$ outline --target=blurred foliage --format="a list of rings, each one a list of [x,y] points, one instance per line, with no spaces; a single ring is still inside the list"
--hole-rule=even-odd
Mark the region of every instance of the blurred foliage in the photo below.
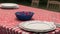
[[[22,2],[27,3],[25,2],[30,3],[31,3],[32,0],[0,0],[0,3],[9,3],[7,2],[11,3],[9,2],[16,3],[24,3]],[[46,3],[48,1],[46,0],[40,0],[40,3]],[[56,0],[59,1],[60,1],[60,0]]]
[[[18,3],[26,1],[27,2],[31,2],[33,0],[0,0],[0,2],[17,2]],[[39,0],[42,2],[47,2],[47,0]],[[56,0],[59,1],[60,1],[60,0]]]
[[[6,3],[8,2],[11,3],[9,2],[18,3],[24,2],[31,3],[32,0],[0,0],[0,3]],[[43,0],[45,1],[41,0],[39,1],[46,2],[48,0]]]
[[[10,2],[14,3],[18,3],[25,2],[30,2],[32,0],[0,0],[0,3],[12,3]]]
[[[0,3],[16,3],[26,5],[31,5],[31,1],[33,0],[0,0]],[[40,0],[39,4],[41,4],[42,6],[42,4],[46,5],[48,0]],[[60,1],[60,0],[56,0],[59,1]]]

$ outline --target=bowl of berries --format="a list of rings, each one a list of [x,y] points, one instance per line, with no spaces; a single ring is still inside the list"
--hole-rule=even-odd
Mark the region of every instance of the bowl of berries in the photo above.
[[[23,21],[27,20],[31,20],[31,19],[34,14],[33,12],[27,12],[24,11],[20,12],[16,12],[15,14],[17,18],[17,19],[21,20],[25,20]]]

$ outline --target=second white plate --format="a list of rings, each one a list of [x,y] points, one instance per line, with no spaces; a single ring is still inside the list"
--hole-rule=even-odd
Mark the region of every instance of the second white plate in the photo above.
[[[47,22],[41,21],[25,21],[27,22],[23,22],[19,24],[19,27],[23,29],[28,31],[39,32],[46,32],[51,31],[56,29],[56,25],[55,27],[54,23]]]

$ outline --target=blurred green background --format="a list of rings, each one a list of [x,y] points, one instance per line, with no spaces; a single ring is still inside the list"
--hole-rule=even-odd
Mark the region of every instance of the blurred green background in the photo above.
[[[16,3],[28,5],[29,4],[30,5],[32,0],[0,0],[0,3],[9,3],[7,2],[11,3],[9,2]],[[40,3],[46,3],[48,1],[46,0],[40,0]]]
[[[16,3],[29,6],[31,5],[32,0],[0,0],[0,3]],[[40,6],[46,6],[47,5],[47,1],[49,0],[40,0],[39,5]],[[56,0],[59,1],[60,1],[60,0]]]
[[[28,6],[32,6],[31,5],[32,0],[0,0],[0,3],[16,3]],[[40,0],[39,4],[39,8],[40,7],[44,6],[45,7],[47,3],[47,0]]]

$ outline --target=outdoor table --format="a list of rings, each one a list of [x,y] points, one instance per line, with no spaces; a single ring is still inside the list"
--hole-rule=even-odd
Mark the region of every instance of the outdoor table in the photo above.
[[[19,9],[1,9],[0,7],[0,34],[32,34],[32,32],[27,32],[23,30],[19,29],[21,28],[15,27],[20,23],[25,21],[23,21],[17,20],[16,15],[15,17],[15,12],[16,12],[19,11],[17,12],[22,11],[30,11],[34,12],[34,14],[32,18],[32,20],[36,20],[45,21],[54,21],[56,23],[60,23],[60,13],[47,10],[35,8],[30,7],[21,5],[19,5]],[[49,34],[53,34],[57,32],[59,33],[60,32],[60,28],[56,28],[56,30],[48,33]]]

